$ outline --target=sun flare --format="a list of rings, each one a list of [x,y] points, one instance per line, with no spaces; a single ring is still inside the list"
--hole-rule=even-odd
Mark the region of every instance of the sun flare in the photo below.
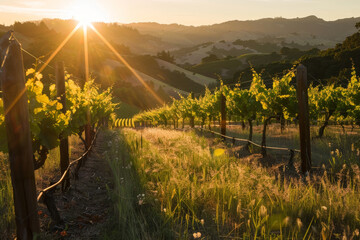
[[[80,24],[84,26],[88,26],[93,22],[106,22],[107,17],[102,7],[97,0],[78,0],[70,7],[70,11],[73,18],[77,20]]]

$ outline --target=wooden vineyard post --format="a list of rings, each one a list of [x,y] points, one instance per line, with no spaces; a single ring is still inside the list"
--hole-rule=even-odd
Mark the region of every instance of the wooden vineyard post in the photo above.
[[[307,68],[303,65],[299,65],[297,69],[297,95],[299,106],[299,122],[300,138],[301,160],[301,168],[304,175],[311,170],[311,152],[310,135],[309,114],[308,103],[307,80]]]
[[[56,79],[57,97],[59,98],[59,102],[63,105],[62,111],[65,115],[66,111],[66,101],[65,84],[64,67],[64,63],[62,62],[57,62],[56,65]],[[69,150],[68,137],[66,136],[67,137],[60,136],[60,164],[61,176],[65,172],[69,165]],[[62,182],[62,191],[65,191],[70,185],[70,180],[69,175],[68,173],[65,177],[65,181]]]
[[[220,105],[221,104],[220,108],[221,114],[221,133],[222,135],[226,135],[226,99],[223,93],[221,93],[221,101]]]
[[[4,59],[1,75],[1,84],[3,95],[5,122],[8,145],[10,167],[11,171],[11,178],[13,190],[15,213],[15,219],[17,227],[17,239],[34,239],[40,232],[39,221],[37,211],[36,186],[35,187],[34,167],[32,145],[32,141],[30,131],[28,102],[26,91],[23,61],[20,43],[13,39],[9,39],[10,35],[8,32],[0,42],[2,43],[0,47]],[[6,53],[6,48],[9,51]]]

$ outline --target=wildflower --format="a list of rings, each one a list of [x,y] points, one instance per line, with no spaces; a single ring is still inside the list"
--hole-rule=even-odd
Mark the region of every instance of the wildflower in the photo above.
[[[321,208],[323,211],[327,211],[327,207],[325,206],[321,206]]]
[[[336,156],[340,157],[338,156],[340,156],[340,152],[339,149],[337,149],[335,150]]]
[[[195,233],[193,233],[194,240],[195,239],[200,238],[201,237],[201,233],[199,232]]]
[[[288,216],[284,218],[283,222],[284,226],[287,226],[288,225],[290,221],[290,216],[289,218]]]
[[[329,153],[333,156],[334,155],[334,151],[332,151]]]
[[[202,219],[200,221],[202,226],[203,224],[204,226],[204,219]]]
[[[299,229],[301,228],[303,224],[300,218],[297,218],[296,221],[296,223]]]
[[[67,236],[67,232],[64,230],[59,234],[64,237]]]
[[[138,202],[138,203],[140,206],[144,204],[144,200],[140,199]]]
[[[355,236],[359,236],[359,229],[355,229],[354,234]]]
[[[330,143],[329,141],[328,146],[331,147],[331,142]]]
[[[38,212],[38,215],[42,215],[43,213],[40,209]]]
[[[259,213],[261,217],[262,217],[266,216],[267,212],[267,208],[263,205],[262,204],[259,210]]]
[[[167,209],[165,208],[163,208],[163,212],[165,212],[166,214]]]

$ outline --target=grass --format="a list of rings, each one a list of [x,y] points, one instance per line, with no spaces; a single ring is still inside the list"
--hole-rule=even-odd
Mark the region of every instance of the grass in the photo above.
[[[341,180],[333,181],[325,174],[316,179],[296,180],[278,180],[267,170],[254,163],[250,163],[245,159],[237,159],[227,153],[223,145],[210,146],[207,139],[198,136],[191,132],[182,132],[171,130],[147,129],[140,131],[126,129],[119,132],[110,133],[112,146],[106,156],[112,167],[115,180],[115,185],[112,195],[115,206],[114,210],[116,222],[111,235],[128,239],[297,239],[355,239],[359,238],[360,216],[359,183],[359,170],[354,168],[355,175],[344,174]]]
[[[107,149],[104,155],[108,162],[112,170],[114,179],[114,184],[113,189],[109,189],[109,193],[113,203],[113,221],[103,234],[103,239],[127,239],[131,240],[144,239],[173,239],[173,234],[170,230],[169,224],[159,211],[154,210],[152,206],[158,204],[154,198],[149,198],[146,190],[143,185],[143,179],[139,178],[133,164],[135,161],[134,156],[129,153],[133,151],[140,151],[141,140],[138,138],[135,145],[127,144],[127,140],[125,135],[120,135],[116,132],[108,131],[106,138],[109,139]]]
[[[115,111],[115,112],[117,116],[121,116],[123,118],[131,118],[135,115],[139,113],[142,110],[134,106],[133,106],[124,102],[122,102],[118,99],[115,99],[115,102],[118,102],[119,104],[118,108]]]
[[[360,143],[358,139],[360,132],[359,128],[352,129],[352,126],[347,126],[343,129],[339,126],[329,126],[325,131],[324,137],[320,139],[314,137],[317,136],[319,126],[311,126],[311,135],[312,161],[314,166],[320,167],[323,165],[329,167],[330,165],[329,159],[333,158],[337,149],[339,153],[337,157],[339,161],[349,165],[356,163],[360,166],[358,149],[360,149]],[[300,149],[299,134],[298,126],[292,125],[287,126],[282,133],[279,124],[273,123],[267,128],[267,145],[269,146],[282,147],[296,149]],[[241,126],[228,126],[227,135],[247,139],[249,130],[247,127],[243,130]],[[253,140],[257,143],[261,144],[262,132],[263,127],[261,123],[257,126],[254,124]],[[269,153],[274,155],[281,154],[281,152],[269,150]],[[219,131],[215,126],[214,130]]]
[[[8,158],[7,154],[0,153],[0,233],[0,239],[7,239],[14,238],[15,230],[16,226],[15,221],[15,216],[13,198],[13,193],[9,165]],[[43,167],[35,171],[35,177],[36,183],[38,190],[42,189],[46,187],[60,175],[60,157],[59,148],[56,148],[50,151],[47,159]],[[72,136],[69,138],[70,150],[79,147],[80,141],[76,136]],[[71,151],[70,154],[71,157]]]
[[[8,170],[9,166],[7,155],[0,153],[0,217],[0,232],[5,236],[11,236],[14,230],[14,215],[13,198],[11,180],[10,175],[10,171]]]

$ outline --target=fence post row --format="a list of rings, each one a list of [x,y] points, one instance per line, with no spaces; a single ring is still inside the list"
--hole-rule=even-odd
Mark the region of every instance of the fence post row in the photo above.
[[[0,47],[2,58],[2,71],[0,75],[4,106],[6,131],[8,144],[9,158],[13,191],[15,211],[15,219],[17,227],[17,239],[34,239],[40,232],[39,221],[37,211],[36,188],[35,184],[32,142],[30,131],[28,101],[26,93],[24,70],[21,46],[19,42],[12,37],[12,32],[7,32],[0,41]]]
[[[63,105],[62,111],[65,115],[66,111],[66,101],[65,84],[64,67],[64,63],[62,62],[57,62],[56,65],[56,81],[57,97],[59,98],[59,102]],[[69,165],[69,148],[68,137],[60,136],[60,162],[61,176],[65,172]],[[62,191],[65,191],[70,185],[70,181],[69,174],[65,175],[65,180],[62,184]]]
[[[300,139],[301,161],[301,168],[304,175],[311,169],[311,153],[310,136],[309,113],[308,103],[307,80],[307,68],[303,65],[299,65],[297,69],[297,95],[299,106],[299,121]]]

